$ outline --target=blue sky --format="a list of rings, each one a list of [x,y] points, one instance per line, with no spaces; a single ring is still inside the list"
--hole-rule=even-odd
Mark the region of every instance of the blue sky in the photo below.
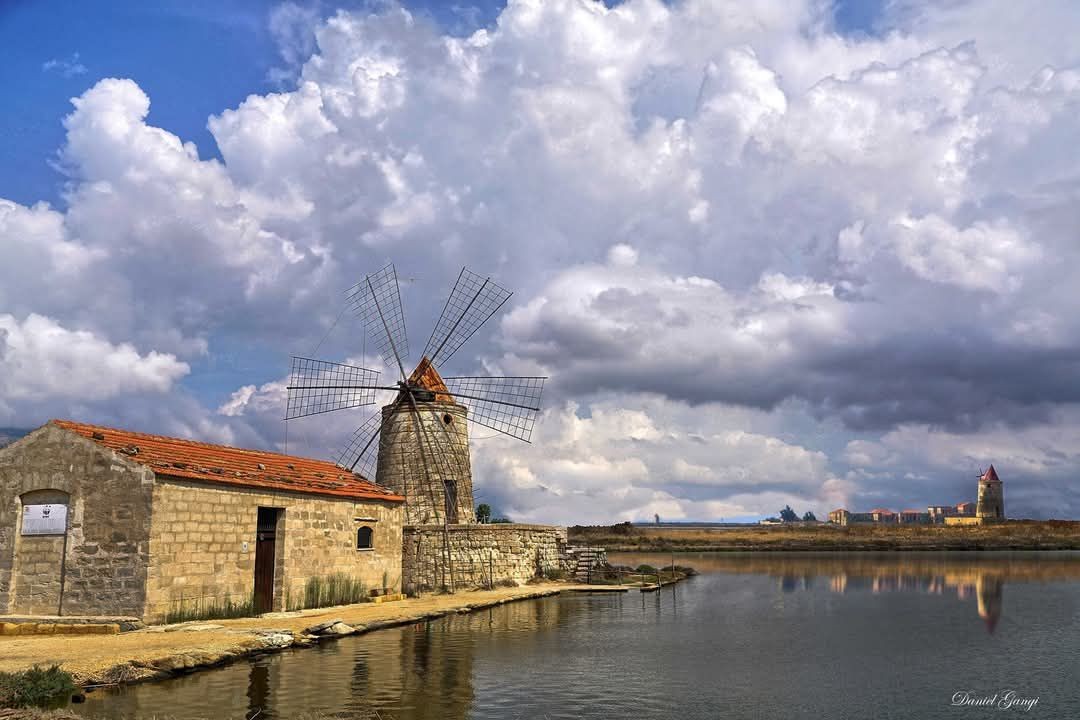
[[[0,0],[0,46],[6,50],[0,69],[0,84],[14,100],[0,111],[0,196],[25,204],[43,200],[62,207],[64,175],[57,168],[56,152],[65,139],[61,119],[71,111],[70,100],[104,77],[132,77],[152,99],[149,121],[197,144],[201,158],[221,157],[206,126],[207,117],[238,105],[246,96],[282,89],[269,77],[272,69],[284,65],[267,23],[273,3],[256,0],[162,0],[149,3],[124,0],[96,4],[71,0]],[[456,2],[421,1],[403,3],[412,11],[435,20],[445,31],[460,35],[493,23],[504,2]],[[881,4],[878,0],[841,0],[835,4],[836,25],[844,32],[871,32]],[[368,1],[313,4],[324,17],[334,8],[378,7]]]

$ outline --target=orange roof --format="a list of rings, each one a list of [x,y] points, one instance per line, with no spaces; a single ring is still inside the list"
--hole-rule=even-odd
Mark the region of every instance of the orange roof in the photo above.
[[[66,420],[52,420],[50,424],[78,434],[149,468],[159,475],[212,482],[227,485],[353,498],[403,502],[404,498],[368,481],[360,475],[343,469],[330,462],[254,450],[244,449],[78,423]]]
[[[903,514],[922,514],[926,511],[918,509],[907,509],[900,512]]]
[[[868,511],[872,514],[896,514],[892,511],[884,508],[877,508],[870,511]]]

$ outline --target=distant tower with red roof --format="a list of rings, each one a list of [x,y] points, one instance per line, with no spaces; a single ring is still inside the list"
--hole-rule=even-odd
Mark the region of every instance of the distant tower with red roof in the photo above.
[[[976,517],[983,522],[1001,521],[1005,519],[1003,493],[1002,484],[992,464],[988,470],[979,477]]]

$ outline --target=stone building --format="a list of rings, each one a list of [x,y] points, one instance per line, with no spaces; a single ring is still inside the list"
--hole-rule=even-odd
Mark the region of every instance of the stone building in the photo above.
[[[155,622],[184,609],[250,601],[255,611],[280,610],[303,605],[307,588],[316,581],[344,577],[367,588],[398,592],[402,582],[403,497],[328,462],[54,420],[0,451],[0,613],[54,615],[128,615]]]

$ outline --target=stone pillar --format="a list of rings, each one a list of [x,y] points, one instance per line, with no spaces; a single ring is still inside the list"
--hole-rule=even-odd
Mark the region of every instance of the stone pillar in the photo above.
[[[421,525],[449,523],[454,524],[470,524],[475,522],[466,407],[452,402],[418,402],[416,406],[419,423],[419,440],[412,406],[407,403],[384,406],[376,475],[378,484],[406,497],[405,512],[406,524]]]

